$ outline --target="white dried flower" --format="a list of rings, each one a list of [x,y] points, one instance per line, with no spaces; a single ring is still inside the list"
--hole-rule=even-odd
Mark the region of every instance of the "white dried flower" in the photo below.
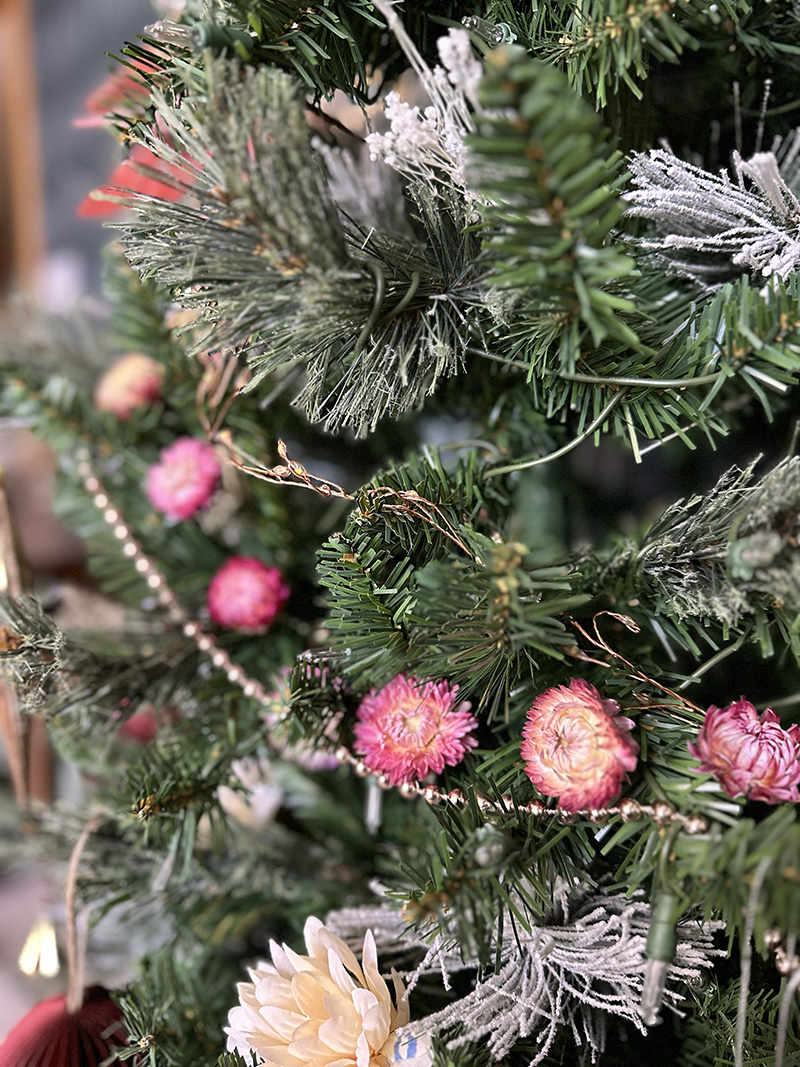
[[[226,813],[248,829],[258,830],[272,822],[283,800],[283,789],[274,781],[269,760],[263,757],[257,758],[250,757],[233,761],[231,767],[235,782],[244,787],[244,790],[226,785],[218,786],[217,797],[221,806]]]
[[[274,942],[270,945],[272,964],[264,963],[250,971],[252,982],[238,984],[240,1005],[229,1011],[228,1048],[269,1067],[389,1067],[395,1060],[399,1028],[409,1023],[408,1005],[400,978],[393,973],[394,1002],[385,980],[379,974],[374,937],[368,930],[364,938],[361,965],[345,943],[325,927],[319,919],[310,916],[305,925],[304,933],[308,955],[304,956]]]
[[[456,184],[469,204],[480,198],[467,187],[464,170],[466,159],[465,135],[475,130],[471,108],[477,104],[477,87],[481,74],[481,64],[473,56],[468,32],[454,28],[437,43],[443,65],[430,69],[408,37],[394,12],[381,2],[378,7],[388,20],[431,101],[428,107],[421,109],[401,100],[395,92],[387,94],[384,106],[390,129],[385,133],[370,133],[366,139],[372,159],[379,159],[407,177],[421,180],[433,188],[439,183]]]

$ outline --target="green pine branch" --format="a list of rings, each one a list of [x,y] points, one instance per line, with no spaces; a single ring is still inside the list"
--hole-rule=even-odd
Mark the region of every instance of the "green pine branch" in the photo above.
[[[373,96],[368,76],[378,67],[384,79],[392,80],[404,69],[406,61],[399,49],[387,56],[385,48],[385,23],[368,0],[314,0],[310,3],[297,3],[286,0],[222,0],[222,9],[255,34],[258,42],[254,50],[255,60],[286,70],[302,79],[317,98],[332,96],[335,89],[366,104]],[[471,13],[474,6],[462,0],[423,0],[404,13],[406,28],[430,62],[436,57],[435,42],[443,24],[457,23],[462,16]]]
[[[573,641],[560,616],[586,599],[573,594],[568,567],[530,555],[525,546],[500,540],[508,502],[499,483],[484,482],[474,454],[449,473],[434,462],[415,461],[377,476],[362,493],[345,529],[322,547],[319,558],[319,580],[328,590],[330,642],[335,650],[347,650],[344,672],[356,684],[383,684],[399,671],[456,681],[470,697],[504,710],[508,691],[537,672],[541,658],[563,659],[563,647]],[[497,544],[489,535],[497,531]]]
[[[631,299],[613,293],[612,285],[631,276],[635,264],[622,250],[607,242],[624,208],[619,196],[622,157],[608,152],[607,133],[592,108],[571,90],[565,76],[538,60],[528,58],[517,48],[501,48],[490,54],[479,94],[486,113],[479,118],[479,133],[469,138],[471,155],[468,179],[488,202],[481,215],[489,230],[485,244],[491,285],[513,287],[524,307],[516,307],[517,317],[526,313],[550,318],[558,352],[555,363],[563,370],[572,371],[587,334],[596,346],[608,336],[640,348],[632,325],[638,317]]]
[[[795,544],[797,513],[800,508],[800,463],[794,458],[783,461],[756,481],[754,477],[755,463],[743,471],[730,469],[708,493],[675,503],[653,524],[640,546],[622,551],[617,590],[627,598],[641,596],[650,610],[699,635],[707,634],[713,621],[721,643],[727,643],[729,635],[742,634],[760,643],[764,656],[772,653],[776,638],[792,650],[796,658],[800,652],[797,636],[800,601]],[[613,565],[604,574],[609,592],[614,582]]]
[[[643,83],[658,63],[677,65],[685,52],[727,44],[730,39],[730,27],[745,24],[756,6],[749,0],[724,0],[720,4],[707,0],[692,0],[679,4],[671,0],[595,0],[578,6],[561,1],[535,7],[530,15],[508,0],[491,0],[486,17],[507,23],[532,53],[564,71],[572,88],[586,98],[594,100],[598,108],[607,107],[626,89],[639,101],[643,96]]]
[[[303,364],[307,378],[300,395],[310,418],[332,429],[350,425],[362,436],[385,414],[396,416],[418,405],[440,380],[459,371],[470,343],[481,340],[481,326],[472,313],[478,309],[489,324],[476,266],[477,237],[463,231],[467,220],[462,198],[454,192],[434,198],[422,185],[409,190],[410,204],[424,236],[421,242],[371,232],[339,214],[326,181],[321,157],[313,150],[298,84],[285,74],[265,69],[240,68],[218,59],[202,70],[186,63],[177,64],[190,93],[177,111],[154,89],[155,104],[169,133],[169,143],[150,127],[137,127],[134,135],[184,176],[179,181],[188,198],[186,203],[170,203],[142,195],[122,200],[138,210],[139,220],[125,225],[123,241],[129,261],[142,273],[157,278],[184,306],[199,308],[210,331],[201,339],[203,348],[245,348],[256,371],[250,389],[272,372]]]

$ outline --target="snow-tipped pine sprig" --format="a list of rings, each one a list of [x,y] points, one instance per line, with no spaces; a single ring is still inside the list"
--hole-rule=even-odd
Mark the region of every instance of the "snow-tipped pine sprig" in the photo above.
[[[642,217],[652,223],[660,236],[648,236],[636,241],[639,247],[654,255],[657,261],[671,271],[690,278],[704,287],[715,287],[745,270],[764,277],[775,275],[785,280],[800,264],[800,203],[780,173],[778,159],[773,152],[759,152],[746,161],[734,154],[735,184],[726,173],[714,174],[678,158],[662,148],[634,154],[629,162],[634,184],[625,196],[631,205],[625,213],[630,217]]]
[[[455,1048],[469,1042],[486,1043],[494,1060],[504,1057],[518,1040],[534,1036],[540,1048],[529,1067],[534,1067],[546,1058],[562,1026],[569,1026],[577,1045],[589,1045],[593,1058],[605,1048],[606,1012],[625,1018],[645,1033],[639,1009],[643,980],[643,963],[650,916],[649,904],[617,894],[609,896],[598,894],[580,899],[571,912],[566,898],[562,904],[563,922],[522,929],[509,918],[500,947],[500,971],[483,979],[467,996],[425,1019],[425,1030],[441,1031],[459,1026],[459,1033],[447,1043]],[[725,953],[712,947],[712,935],[722,922],[680,926],[676,959],[669,976],[683,981],[699,978],[702,968],[711,966],[711,956]],[[673,1003],[682,997],[674,989],[666,991],[667,1000]]]
[[[562,1027],[568,1025],[577,1044],[590,1047],[593,1061],[605,1046],[607,1013],[625,1018],[646,1033],[639,1009],[644,973],[644,956],[650,919],[650,904],[618,894],[570,897],[566,883],[556,888],[557,918],[526,931],[507,914],[503,923],[498,972],[482,978],[471,993],[413,1025],[414,1034],[452,1032],[446,1043],[454,1049],[473,1043],[488,1047],[493,1061],[503,1058],[519,1040],[533,1036],[540,1047],[529,1067],[545,1061]],[[420,975],[441,972],[447,989],[449,975],[478,965],[460,955],[455,940],[441,932],[426,940],[422,931],[404,927],[402,916],[387,903],[366,908],[346,909],[329,914],[325,922],[348,942],[358,940],[367,924],[374,932],[383,958],[391,955],[397,962],[425,953],[406,981],[410,993]],[[723,922],[679,925],[677,955],[668,975],[671,980],[696,980],[724,950],[713,948],[713,935],[724,926]],[[666,1001],[673,1006],[683,998],[674,988],[666,990]]]

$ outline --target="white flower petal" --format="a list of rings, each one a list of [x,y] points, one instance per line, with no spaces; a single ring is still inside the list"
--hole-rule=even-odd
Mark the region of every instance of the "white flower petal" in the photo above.
[[[228,1047],[246,1056],[253,1051],[263,1067],[383,1067],[392,1060],[389,1054],[393,1035],[402,1021],[409,1019],[401,980],[393,974],[397,1009],[385,980],[380,975],[374,938],[370,931],[365,935],[362,965],[345,943],[313,917],[305,923],[307,957],[273,942],[270,947],[274,967],[263,963],[250,972],[254,982],[238,984],[240,1004],[228,1014]]]
[[[328,968],[331,977],[341,991],[346,994],[351,994],[353,990],[357,988],[356,983],[346,969],[340,958],[331,949],[327,956]]]
[[[311,958],[315,960],[327,958],[327,946],[320,943],[320,932],[324,930],[324,926],[320,920],[313,916],[309,916],[304,926],[304,937],[307,949]]]
[[[295,999],[292,992],[292,983],[294,979],[290,980],[277,975],[268,975],[261,979],[255,988],[254,1007],[259,1008],[264,1005],[272,1005],[283,1008],[292,1009],[295,1003]]]
[[[270,1005],[262,1007],[259,1013],[262,1032],[288,1045],[302,1025],[307,1022],[306,1017],[296,1012]]]
[[[275,969],[278,974],[287,979],[291,979],[296,972],[296,968],[292,964],[289,958],[286,946],[280,946],[276,941],[270,941],[270,952]]]
[[[319,943],[324,946],[329,956],[332,951],[340,959],[345,967],[353,974],[357,981],[362,982],[362,970],[355,955],[343,940],[324,927],[319,933]]]

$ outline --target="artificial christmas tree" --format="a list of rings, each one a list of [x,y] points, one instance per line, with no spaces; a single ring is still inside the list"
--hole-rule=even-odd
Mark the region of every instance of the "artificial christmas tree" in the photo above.
[[[95,915],[134,923],[130,981],[116,989],[128,1038],[119,1056],[160,1067],[251,1062],[288,1067],[451,1067],[572,1063],[785,1064],[800,1062],[797,1020],[799,878],[800,475],[793,415],[800,362],[800,139],[793,125],[800,19],[794,6],[761,0],[510,3],[225,0],[186,2],[126,47],[108,121],[125,143],[129,161],[98,195],[114,212],[119,241],[109,250],[107,352],[147,361],[147,389],[97,384],[77,332],[21,324],[4,332],[2,407],[53,443],[63,456],[62,510],[85,540],[95,580],[126,607],[118,632],[65,632],[34,598],[6,597],[4,661],[26,709],[42,711],[60,754],[86,771],[94,825],[77,888]],[[35,838],[53,851],[80,833],[83,812],[59,809],[34,818]],[[153,726],[137,745],[119,743],[121,731],[145,712]]]

